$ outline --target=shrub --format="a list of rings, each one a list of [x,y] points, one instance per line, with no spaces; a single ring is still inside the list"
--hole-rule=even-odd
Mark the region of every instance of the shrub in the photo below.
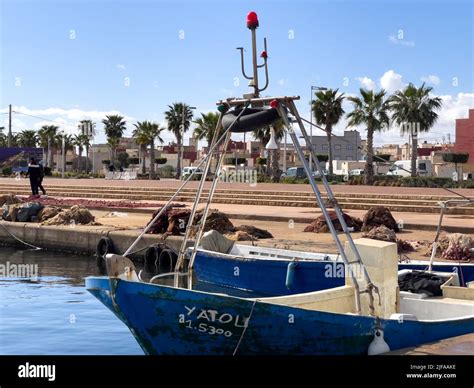
[[[464,188],[474,188],[474,179],[469,179],[471,180],[466,180],[459,183],[459,187]]]
[[[176,170],[173,166],[169,165],[164,165],[164,166],[160,168],[158,172],[159,176],[166,178],[170,178],[175,176]]]
[[[52,168],[47,166],[45,167],[44,168],[44,172],[45,176],[52,176]]]
[[[6,166],[2,168],[2,174],[6,176],[10,176],[12,173],[13,172],[11,166]]]
[[[129,158],[129,163],[132,165],[138,165],[139,163],[139,158]]]
[[[281,183],[294,184],[305,184],[309,183],[309,179],[307,178],[288,177],[282,177],[280,181]],[[266,181],[268,182],[272,182],[272,179],[270,178]]]

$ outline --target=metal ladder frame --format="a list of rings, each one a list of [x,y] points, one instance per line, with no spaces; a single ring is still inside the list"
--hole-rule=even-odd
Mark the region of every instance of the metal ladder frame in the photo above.
[[[356,247],[335,197],[326,177],[323,173],[321,166],[303,124],[302,120],[294,103],[300,97],[294,96],[292,97],[273,97],[242,99],[228,99],[224,102],[219,100],[218,104],[224,103],[235,107],[246,104],[241,114],[249,104],[262,104],[275,100],[279,102],[278,109],[287,131],[290,136],[307,175],[318,204],[327,223],[340,255],[348,271],[355,289],[355,297],[356,313],[361,314],[361,307],[360,294],[369,293],[369,310],[371,315],[375,315],[373,290],[380,296],[377,287],[373,284]],[[311,172],[308,162],[305,157],[297,136],[291,125],[286,108],[291,112],[299,126],[308,148],[312,155],[313,162],[320,174],[330,202],[334,209],[355,257],[353,261],[349,260],[339,237],[331,220],[320,191]],[[192,271],[197,250],[201,240],[210,205],[217,185],[218,177],[216,177],[212,183],[206,202],[202,218],[197,231],[193,249],[188,268],[188,288],[192,288]],[[180,270],[185,257],[185,249],[194,218],[195,210],[202,194],[202,190],[198,190],[192,209],[193,218],[188,223],[188,228],[180,250],[176,271]],[[363,272],[363,276],[368,287],[364,290],[360,290],[353,265],[358,265]],[[218,169],[225,156],[225,146],[217,164]],[[230,139],[232,125],[227,131],[225,145]],[[175,277],[175,287],[179,286]],[[200,186],[204,184],[205,174]]]

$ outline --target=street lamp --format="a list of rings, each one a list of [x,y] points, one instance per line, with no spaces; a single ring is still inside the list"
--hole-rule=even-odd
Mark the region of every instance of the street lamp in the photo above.
[[[313,97],[313,91],[317,90],[318,91],[323,91],[328,90],[326,87],[312,86],[311,87],[310,109],[310,143],[312,147],[313,142],[312,138],[313,120],[313,113],[312,109]],[[312,173],[313,169],[312,158],[312,154],[310,151],[309,158],[309,164],[310,170]]]
[[[196,107],[192,106],[188,106],[187,108],[185,104],[183,104],[182,115],[181,137],[181,145],[178,157],[179,157],[180,163],[179,162],[180,167],[180,171],[178,171],[178,178],[181,178],[181,170],[183,167],[184,144],[184,136],[186,117],[186,113],[187,109],[192,110],[198,109]]]
[[[62,136],[62,177],[64,180],[65,176],[65,156],[65,134],[64,129],[61,134]]]

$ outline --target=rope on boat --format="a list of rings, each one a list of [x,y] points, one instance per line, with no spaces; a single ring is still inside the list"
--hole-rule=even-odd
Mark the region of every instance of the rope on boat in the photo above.
[[[13,238],[19,242],[25,245],[34,249],[35,250],[42,250],[43,248],[30,244],[24,241],[16,236],[10,232],[6,226],[2,223],[0,223],[0,226]]]
[[[250,320],[252,316],[255,306],[258,300],[259,299],[255,299],[252,306],[247,322],[247,323],[242,331],[241,335],[237,344],[232,355],[235,356],[239,348],[247,329],[250,323]]]

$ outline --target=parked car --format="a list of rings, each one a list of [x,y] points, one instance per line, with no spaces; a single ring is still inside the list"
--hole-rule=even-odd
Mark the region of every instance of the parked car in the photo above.
[[[285,173],[284,171],[281,175],[281,178],[288,177],[302,178],[306,178],[306,174],[304,168],[302,167],[289,167]]]
[[[407,177],[411,175],[411,160],[401,160],[397,161],[392,165],[386,175],[394,175]],[[432,176],[433,174],[431,161],[427,160],[421,160],[419,159],[416,161],[417,173],[420,176]]]
[[[316,178],[320,178],[321,177],[321,173],[320,175],[319,171],[313,171],[312,174],[312,176]],[[328,171],[324,169],[323,168],[323,173],[326,177],[328,175]]]
[[[349,176],[355,176],[364,175],[365,173],[364,169],[354,169],[350,171],[349,172]]]
[[[203,170],[197,167],[184,167],[182,171],[181,178],[183,180],[187,179],[190,175],[194,173],[192,180],[200,180],[202,176],[203,172]]]

